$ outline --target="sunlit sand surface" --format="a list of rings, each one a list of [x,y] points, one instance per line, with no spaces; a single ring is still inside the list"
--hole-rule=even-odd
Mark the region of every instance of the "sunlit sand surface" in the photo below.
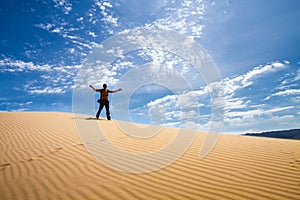
[[[98,160],[86,150],[77,132],[73,114],[67,113],[45,113],[0,113],[0,199],[116,199],[243,199],[300,199],[300,141],[228,135],[221,135],[212,152],[203,159],[199,159],[199,151],[206,133],[197,132],[195,139],[189,149],[177,160],[173,163],[156,171],[145,173],[128,173],[113,169]],[[177,129],[164,129],[162,133],[148,139],[137,139],[122,133],[114,121],[98,120],[98,125],[109,134],[109,140],[115,145],[129,152],[146,153],[160,149],[170,142]]]

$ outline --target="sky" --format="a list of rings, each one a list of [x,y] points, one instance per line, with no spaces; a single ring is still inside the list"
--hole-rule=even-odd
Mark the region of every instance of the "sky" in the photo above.
[[[95,0],[77,1],[63,0],[9,0],[0,2],[0,19],[1,23],[0,42],[0,112],[48,111],[59,112],[73,112],[72,102],[79,78],[84,78],[84,85],[92,84],[99,88],[106,82],[112,91],[120,86],[123,90],[110,96],[113,119],[174,127],[188,127],[206,131],[213,124],[212,118],[214,108],[212,87],[217,82],[207,82],[201,73],[181,55],[186,55],[184,43],[177,55],[167,51],[162,51],[158,48],[136,50],[123,55],[119,52],[115,52],[116,59],[112,62],[101,65],[92,58],[102,59],[97,50],[106,41],[111,41],[133,30],[148,28],[173,31],[159,42],[169,41],[178,34],[198,44],[208,55],[213,64],[206,69],[214,65],[217,70],[224,100],[223,113],[218,116],[224,133],[238,134],[243,133],[300,128],[300,20],[300,2],[296,0],[184,0],[180,1],[172,0],[115,0],[111,1]],[[146,72],[153,73],[153,69],[157,71],[162,82],[139,82]],[[89,114],[95,114],[97,107],[96,101],[99,96],[86,86],[87,95],[92,97]],[[88,67],[91,61],[99,67]],[[182,45],[179,40],[175,44]],[[133,84],[140,84],[133,88]],[[104,110],[101,115],[105,117]]]

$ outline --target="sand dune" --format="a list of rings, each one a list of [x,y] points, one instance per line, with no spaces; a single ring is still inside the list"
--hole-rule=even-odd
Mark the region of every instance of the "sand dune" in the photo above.
[[[128,173],[111,168],[99,161],[87,151],[77,133],[73,114],[67,113],[0,113],[0,200],[13,199],[256,199],[300,199],[300,141],[228,135],[221,135],[213,151],[203,159],[199,159],[199,149],[206,133],[197,133],[194,141],[190,147],[180,158],[170,165],[156,171],[145,173]],[[165,129],[163,133],[147,139],[137,140],[123,133],[113,121],[99,120],[95,122],[109,134],[110,141],[124,150],[132,152],[145,153],[157,150],[167,144],[176,132],[176,129]],[[89,119],[83,117],[82,120]]]

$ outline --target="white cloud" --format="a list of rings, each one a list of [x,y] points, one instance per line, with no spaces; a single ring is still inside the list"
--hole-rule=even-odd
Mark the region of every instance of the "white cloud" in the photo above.
[[[158,105],[170,106],[174,106],[179,107],[179,104],[177,102],[177,97],[174,95],[168,95],[162,98],[157,99],[148,103],[147,102],[147,107],[154,107]]]
[[[40,77],[39,81],[35,80],[31,80],[26,82],[23,86],[25,90],[29,93],[34,94],[40,94],[44,93],[49,94],[60,93],[64,93],[72,88],[73,83],[74,84],[73,80],[75,76],[77,71],[82,65],[78,65],[70,66],[72,65],[62,66],[55,66],[47,64],[41,64],[43,65],[35,64],[32,62],[27,62],[20,60],[13,60],[9,58],[4,59],[0,60],[0,72],[14,73],[23,72],[27,72],[23,76],[23,80],[26,81],[26,77],[32,75],[36,72],[39,72]]]
[[[168,122],[170,123],[165,123],[164,126],[169,127],[179,127],[181,124],[181,122]]]
[[[3,110],[0,111],[1,112],[5,112],[9,111],[14,112],[19,112],[31,110],[29,108],[29,106],[33,104],[33,102],[31,101],[24,102],[16,101],[12,101],[9,99],[5,100],[4,102],[0,102],[0,106],[7,109]]]
[[[14,109],[10,111],[12,112],[20,112],[29,111],[29,109],[27,108],[20,108],[18,109]]]
[[[299,81],[300,79],[300,69],[298,69],[297,72],[296,77],[295,75],[294,81]]]
[[[158,125],[160,125],[164,123],[165,119],[164,115],[165,111],[163,106],[161,105],[159,105],[155,107],[150,107],[149,110],[149,116],[151,120],[152,123]]]
[[[225,78],[223,82],[225,86],[226,94],[230,96],[233,96],[237,90],[247,87],[253,84],[256,79],[266,74],[278,71],[287,67],[288,61],[283,61],[285,62],[274,62],[266,65],[262,65],[254,68],[254,69],[250,71],[245,74],[238,76],[234,78]]]
[[[80,17],[76,19],[78,22],[81,22],[85,19],[82,17]]]
[[[70,0],[53,0],[54,4],[54,7],[59,9],[63,11],[64,14],[68,14],[70,13],[72,9],[72,4],[68,1]]]
[[[234,118],[235,118],[252,117],[261,115],[262,114],[265,112],[263,109],[255,109],[253,110],[236,111],[230,111],[226,113],[226,117],[227,119]]]
[[[251,117],[263,115],[268,114],[272,114],[278,112],[284,111],[286,110],[290,110],[294,108],[294,106],[288,106],[284,107],[277,107],[269,109],[256,109],[240,111],[231,111],[226,113],[226,117],[231,118],[236,118]]]
[[[201,37],[203,30],[204,26],[201,22],[206,8],[203,0],[197,0],[193,1],[189,0],[185,0],[180,2],[170,1],[165,1],[163,6],[161,3],[161,9],[164,9],[163,15],[151,24],[153,26],[165,29],[168,29],[176,31],[180,33],[195,37]]]
[[[5,59],[0,60],[0,72],[17,72],[36,71],[43,71],[47,72],[51,71],[51,66],[47,64],[41,65],[35,65],[34,63],[30,62],[26,62],[19,60],[13,60],[9,58],[5,58]]]
[[[196,100],[196,96],[195,92],[191,91],[189,91],[182,94],[178,95],[177,96],[180,103],[180,106],[183,108],[191,108],[198,107],[198,102]]]
[[[47,87],[40,89],[35,88],[37,87],[30,88],[26,88],[26,91],[30,93],[31,94],[60,94],[65,93],[65,91],[63,87],[51,87],[47,86]]]
[[[51,17],[47,22],[39,23],[36,26],[66,39],[69,44],[72,44],[72,47],[67,47],[67,51],[72,54],[77,53],[78,56],[84,57],[90,53],[89,51],[94,48],[99,41],[99,35],[103,35],[104,31],[106,33],[112,34],[125,29],[129,25],[126,21],[126,16],[117,16],[121,13],[116,13],[114,7],[121,5],[118,3],[114,4],[109,1],[95,0],[87,12],[74,15],[72,2],[68,0],[53,0],[54,4],[54,7],[74,18],[81,26],[77,24],[72,24],[70,20],[67,20],[58,15],[54,14],[55,17]],[[178,31],[190,36],[199,37],[201,36],[203,27],[200,22],[204,16],[205,6],[203,0],[189,1],[191,0],[185,0],[181,2],[157,2],[155,6],[154,13],[157,19],[149,24],[140,24],[137,26],[150,26],[161,27]],[[123,4],[129,6],[131,4]],[[122,17],[122,21],[118,19]],[[84,36],[91,36],[94,38],[88,37]],[[164,13],[159,11],[164,10]],[[170,66],[175,64],[170,63]]]
[[[270,64],[264,65],[259,66],[250,71],[245,74],[231,79],[227,77],[224,81],[225,89],[227,95],[226,98],[226,114],[225,116],[226,130],[238,130],[250,128],[255,125],[258,130],[264,127],[272,127],[272,124],[278,122],[274,127],[279,127],[285,123],[290,123],[293,119],[294,115],[285,113],[292,113],[298,107],[292,106],[294,103],[285,101],[283,102],[278,102],[277,105],[272,107],[272,104],[264,105],[266,104],[261,103],[263,99],[259,100],[257,97],[256,90],[252,92],[251,90],[247,89],[248,92],[244,96],[240,96],[236,95],[244,92],[248,85],[249,86],[255,83],[259,83],[260,80],[267,79],[269,78],[271,73],[287,68],[289,63],[290,62],[286,61],[282,62],[274,62]],[[296,96],[300,94],[300,90],[296,89],[287,89],[276,93],[271,95],[264,99],[264,100],[270,99],[271,96],[281,96],[292,95]],[[264,90],[265,95],[268,95],[268,91]],[[282,123],[279,121],[282,120]]]
[[[263,106],[257,109],[252,109],[255,107],[260,107],[260,105],[251,105],[252,102],[248,99],[250,97],[236,97],[235,92],[242,89],[247,86],[251,85],[255,79],[264,77],[263,76],[286,67],[285,63],[273,62],[275,63],[257,67],[243,75],[241,75],[232,79],[228,78],[224,80],[222,84],[214,84],[203,87],[199,90],[195,91],[191,91],[193,95],[197,95],[201,101],[208,98],[215,97],[215,107],[218,103],[221,105],[216,97],[221,96],[224,91],[222,87],[223,85],[225,87],[226,99],[226,109],[225,122],[231,126],[238,126],[238,124],[251,125],[256,121],[256,118],[265,115],[271,115],[283,111],[292,109],[292,106],[278,107],[268,109]],[[175,111],[174,109],[180,108],[180,101],[189,107],[197,106],[206,107],[206,109],[209,105],[199,102],[195,102],[193,98],[188,98],[188,93],[181,95],[168,95],[162,98],[153,101],[147,104],[147,108],[152,108],[161,105],[165,108],[166,123],[177,124],[177,120],[181,120],[184,115],[190,119],[191,119],[191,113],[180,110]],[[209,127],[209,116],[205,116],[205,120],[200,120],[200,127]],[[199,113],[195,113],[199,116],[195,118],[200,119]],[[193,117],[197,116],[193,111]],[[201,122],[207,123],[205,125]]]
[[[116,17],[114,17],[114,15],[111,11],[110,9],[114,6],[109,2],[107,1],[100,2],[102,1],[98,1],[94,3],[96,4],[94,5],[98,6],[102,15],[102,17],[101,21],[102,21],[108,24],[116,27],[119,26],[118,22],[118,18]]]
[[[273,116],[269,119],[270,121],[279,123],[283,124],[287,122],[287,121],[290,122],[290,121],[295,119],[295,116],[293,115],[284,115],[282,116]]]
[[[283,90],[281,91],[291,88],[299,87],[300,74],[300,70],[299,70],[295,73],[297,74],[293,77],[290,77],[290,74],[286,74],[287,78],[286,78],[281,82],[280,86],[279,86],[275,89],[279,90]]]
[[[190,121],[186,122],[181,124],[181,128],[189,130],[197,130],[199,126],[196,122]]]
[[[91,31],[88,31],[88,35],[92,36],[93,37],[97,37],[96,33]]]
[[[288,106],[284,107],[277,107],[269,109],[265,108],[240,111],[233,111],[226,113],[225,122],[227,125],[226,129],[228,129],[240,127],[242,128],[251,127],[255,125],[257,126],[261,124],[265,124],[265,128],[266,127],[277,122],[283,123],[284,121],[293,119],[295,117],[292,115],[280,115],[282,111],[286,111],[291,110],[295,107],[293,106]]]
[[[222,105],[223,101],[219,101],[218,97],[223,96],[225,91],[226,96],[225,100],[226,112],[224,117],[227,127],[238,127],[242,128],[243,126],[250,127],[254,124],[259,122],[267,116],[269,120],[277,114],[280,116],[284,112],[289,112],[295,108],[292,106],[270,107],[266,105],[258,103],[254,103],[251,94],[244,96],[237,96],[237,91],[242,90],[274,72],[287,68],[288,61],[282,62],[273,62],[269,64],[256,67],[248,72],[237,77],[224,79],[222,83],[213,83],[207,86],[203,86],[198,90],[190,91],[193,95],[197,95],[198,99],[197,102],[187,96],[188,93],[181,95],[168,95],[148,103],[147,106],[149,108],[163,105],[165,111],[164,116],[166,116],[166,124],[174,124],[178,125],[178,121],[182,120],[184,115],[190,119],[194,117],[199,121],[199,128],[210,128],[210,115],[197,113],[188,111],[186,112],[180,109],[180,100],[186,105],[191,108],[194,106],[199,107],[203,110],[212,108],[212,106]],[[298,93],[299,91],[292,90],[284,93],[278,93],[281,94]],[[214,104],[212,104],[212,95],[214,98]],[[217,120],[222,118],[221,115]],[[218,113],[214,113],[216,116]]]
[[[0,60],[0,71],[3,72],[28,72],[32,71],[51,72],[57,72],[70,73],[74,75],[74,70],[76,70],[81,67],[81,65],[77,65],[71,66],[72,65],[66,66],[58,66],[46,64],[39,65],[41,64],[35,64],[32,62],[27,62],[20,60],[15,60],[8,58],[3,58],[5,59]]]
[[[249,102],[249,100],[247,101],[243,99],[245,98],[241,97],[238,97],[234,98],[226,98],[226,110],[242,109],[247,107],[247,106]]]
[[[169,123],[174,123],[174,121],[181,121],[180,120],[182,115],[182,111],[180,110],[171,110],[169,111],[164,113],[164,114],[166,121],[172,121]],[[179,123],[181,122],[177,122]]]
[[[285,96],[296,95],[300,95],[300,89],[288,89],[286,90],[280,91],[273,94],[265,98],[265,100],[269,100],[271,97],[278,96]]]
[[[36,24],[35,26],[42,29],[49,31],[50,31],[53,26],[54,25],[49,23],[45,24],[41,23],[40,24]]]

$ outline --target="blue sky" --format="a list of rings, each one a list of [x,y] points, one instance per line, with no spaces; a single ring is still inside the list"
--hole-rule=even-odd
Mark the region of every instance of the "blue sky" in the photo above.
[[[72,112],[72,94],[78,71],[98,44],[119,33],[140,27],[158,27],[174,31],[194,39],[208,52],[215,63],[221,75],[226,99],[223,132],[234,133],[257,132],[271,130],[299,128],[300,122],[300,25],[300,4],[298,0],[222,0],[214,1],[210,0],[156,1],[149,0],[135,1],[104,1],[100,0],[78,1],[59,0],[35,1],[7,0],[0,3],[0,19],[1,23],[0,42],[0,111],[53,111]],[[182,121],[183,116],[191,116],[191,112],[184,114],[178,105],[177,98],[169,89],[157,84],[139,86],[131,95],[127,107],[131,120],[141,123],[163,124],[177,127]],[[129,56],[118,59],[108,67],[109,71],[104,74],[91,72],[89,82],[99,87],[106,81],[112,90],[118,86],[118,82],[127,69],[131,69],[148,62],[178,70],[182,73],[193,74],[192,67],[177,56],[173,56],[155,51],[134,52]],[[201,78],[191,81],[198,101],[193,103],[197,104],[198,111],[196,121],[200,130],[207,130],[210,125],[211,101],[208,87]],[[119,102],[122,96],[118,93],[113,95],[112,108]],[[161,114],[163,121],[152,121],[151,115]],[[113,118],[122,120],[125,118],[116,114]]]

